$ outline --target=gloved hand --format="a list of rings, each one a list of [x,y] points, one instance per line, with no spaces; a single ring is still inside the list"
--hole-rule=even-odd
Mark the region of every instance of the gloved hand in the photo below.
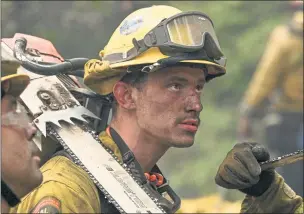
[[[257,197],[263,194],[269,187],[273,181],[275,176],[274,169],[268,170],[261,172],[261,168],[259,163],[264,161],[269,160],[270,156],[266,148],[260,144],[256,143],[239,143],[234,146],[232,150],[229,151],[226,157],[220,166],[216,175],[215,180],[216,184],[225,188],[230,189],[237,189],[246,194]]]

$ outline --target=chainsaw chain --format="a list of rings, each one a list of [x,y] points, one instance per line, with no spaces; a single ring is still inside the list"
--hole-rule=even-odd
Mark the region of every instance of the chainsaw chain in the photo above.
[[[47,133],[50,135],[55,137],[57,141],[61,144],[66,152],[74,159],[74,163],[81,167],[82,169],[86,171],[86,172],[95,184],[102,192],[109,203],[113,204],[120,213],[124,214],[126,213],[115,200],[103,187],[83,164],[62,139],[56,131],[52,128],[51,124],[47,124]],[[101,142],[98,135],[96,135],[95,131],[91,130],[88,126],[83,125],[82,129],[86,132],[90,133],[92,136],[96,141],[98,143],[118,162],[125,170],[136,182],[144,191],[155,203],[160,210],[164,213],[166,213],[166,212],[161,206],[157,198],[153,197],[150,193],[141,183],[131,172],[131,170],[126,164],[119,160],[117,156],[111,150],[101,143]]]
[[[301,153],[303,153],[304,150],[298,150],[298,151],[291,153],[278,157],[275,158],[267,161],[261,162],[260,165],[262,165],[275,162],[287,157],[297,155]]]

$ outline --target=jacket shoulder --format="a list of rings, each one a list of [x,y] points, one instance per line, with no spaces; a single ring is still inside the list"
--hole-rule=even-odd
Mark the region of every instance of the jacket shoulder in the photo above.
[[[24,197],[19,205],[10,211],[12,212],[16,212],[28,213],[34,210],[42,204],[45,204],[51,200],[56,201],[61,205],[59,212],[77,212],[75,213],[84,212],[100,212],[100,206],[99,195],[96,187],[93,182],[85,171],[70,160],[63,156],[57,156],[52,158],[41,167],[41,169],[43,176],[43,183],[33,191]]]

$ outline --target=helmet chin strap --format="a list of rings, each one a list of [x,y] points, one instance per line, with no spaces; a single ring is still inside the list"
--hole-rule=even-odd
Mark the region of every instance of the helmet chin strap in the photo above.
[[[8,203],[10,207],[14,207],[15,206],[19,203],[20,203],[20,200],[7,185],[1,178],[1,195],[4,199]]]

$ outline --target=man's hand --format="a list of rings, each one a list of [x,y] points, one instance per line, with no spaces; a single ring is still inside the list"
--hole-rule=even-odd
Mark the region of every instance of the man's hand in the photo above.
[[[269,187],[274,179],[274,170],[262,171],[259,162],[269,160],[270,156],[268,150],[261,145],[257,143],[241,143],[235,145],[233,149],[229,151],[226,157],[220,166],[216,175],[215,180],[216,184],[225,188],[230,189],[237,189],[246,194],[253,196],[259,196],[263,194]]]

